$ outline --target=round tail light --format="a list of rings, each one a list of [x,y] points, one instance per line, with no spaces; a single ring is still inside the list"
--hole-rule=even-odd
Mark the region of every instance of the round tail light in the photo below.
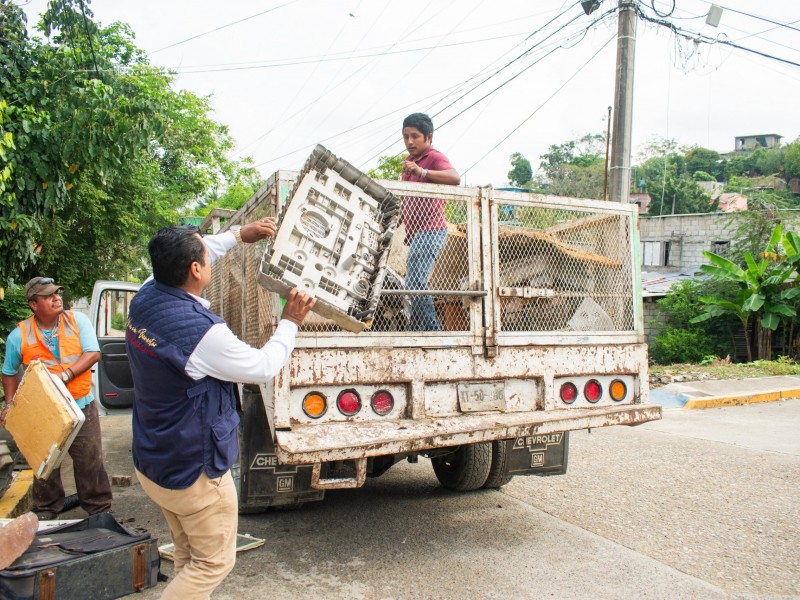
[[[346,416],[352,416],[359,412],[361,408],[361,399],[357,391],[353,389],[349,389],[341,392],[337,399],[337,407],[342,414]]]
[[[373,394],[371,401],[371,405],[374,412],[380,416],[384,416],[391,412],[394,406],[394,400],[392,394],[385,390],[379,390]]]
[[[560,389],[560,397],[562,401],[566,404],[572,404],[576,400],[578,392],[576,386],[572,383],[568,382],[563,384]]]
[[[323,394],[316,392],[311,392],[304,397],[302,405],[303,410],[306,415],[312,418],[318,418],[325,414],[327,410],[327,402],[326,398]]]
[[[610,395],[612,399],[617,402],[622,401],[626,397],[627,393],[627,385],[621,380],[617,379],[612,381],[609,390]]]
[[[586,383],[584,390],[584,395],[589,403],[595,403],[599,401],[602,395],[602,387],[600,383],[596,380],[591,380]]]

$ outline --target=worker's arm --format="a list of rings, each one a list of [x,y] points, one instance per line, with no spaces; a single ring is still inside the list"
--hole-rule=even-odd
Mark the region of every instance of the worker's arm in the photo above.
[[[11,376],[4,374],[2,376],[3,387],[5,396],[5,406],[0,415],[0,427],[4,427],[6,419],[7,413],[10,407],[20,381],[19,375],[15,375]]]
[[[101,352],[90,351],[92,352],[83,352],[76,362],[67,369],[71,372],[70,380],[89,370],[101,359]]]
[[[459,185],[461,181],[459,173],[452,167],[440,170],[430,169],[426,170],[412,160],[405,160],[403,166],[403,171],[420,179],[425,182],[448,185]]]

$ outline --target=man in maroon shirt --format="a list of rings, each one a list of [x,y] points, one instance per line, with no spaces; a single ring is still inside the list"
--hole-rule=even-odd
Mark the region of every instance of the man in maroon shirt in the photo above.
[[[438,256],[445,244],[447,236],[447,226],[444,213],[445,199],[405,197],[402,206],[402,219],[405,225],[405,242],[409,247],[406,270],[406,290],[427,290],[428,281]],[[432,147],[433,124],[429,116],[422,113],[414,113],[405,118],[402,131],[404,142],[409,154],[404,160],[401,180],[451,185],[460,185],[460,176],[450,163],[446,156]],[[422,331],[437,331],[441,330],[431,295],[413,295],[411,299],[410,319],[407,330]]]

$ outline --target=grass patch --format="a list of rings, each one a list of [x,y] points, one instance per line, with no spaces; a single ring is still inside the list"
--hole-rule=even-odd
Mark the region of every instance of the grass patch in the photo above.
[[[739,379],[759,377],[790,375],[800,375],[800,364],[786,357],[782,357],[776,360],[770,361],[761,360],[750,363],[733,363],[725,359],[716,359],[705,364],[696,364],[690,363],[667,365],[651,365],[649,371],[651,376],[669,376],[685,374],[690,374],[694,375],[704,373],[711,379]]]

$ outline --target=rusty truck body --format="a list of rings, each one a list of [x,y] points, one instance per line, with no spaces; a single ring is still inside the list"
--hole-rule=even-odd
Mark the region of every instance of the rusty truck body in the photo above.
[[[405,290],[405,249],[402,223],[394,234],[378,306],[367,327],[357,333],[343,329],[333,320],[312,314],[300,328],[290,362],[268,386],[241,385],[240,457],[237,476],[242,513],[321,499],[327,489],[357,487],[403,460],[430,459],[437,477],[444,487],[461,491],[500,487],[517,475],[565,473],[570,431],[599,427],[637,424],[661,418],[661,408],[648,403],[647,349],[644,341],[636,205],[548,196],[482,187],[458,187],[380,180],[380,185],[402,201],[418,197],[438,199],[444,207],[449,232],[425,290]],[[253,346],[264,345],[278,324],[282,299],[258,283],[267,242],[237,246],[212,266],[212,281],[205,295],[235,333]],[[238,211],[221,220],[212,215],[202,227],[215,232],[281,212],[298,176],[297,172],[279,171]],[[415,294],[428,294],[433,299],[442,331],[408,330],[409,299]],[[99,369],[101,387],[108,367],[119,367],[119,343],[108,347]],[[93,305],[119,305],[120,300],[103,303],[98,293]],[[96,310],[99,320],[119,309]],[[100,335],[101,345],[114,342]]]

